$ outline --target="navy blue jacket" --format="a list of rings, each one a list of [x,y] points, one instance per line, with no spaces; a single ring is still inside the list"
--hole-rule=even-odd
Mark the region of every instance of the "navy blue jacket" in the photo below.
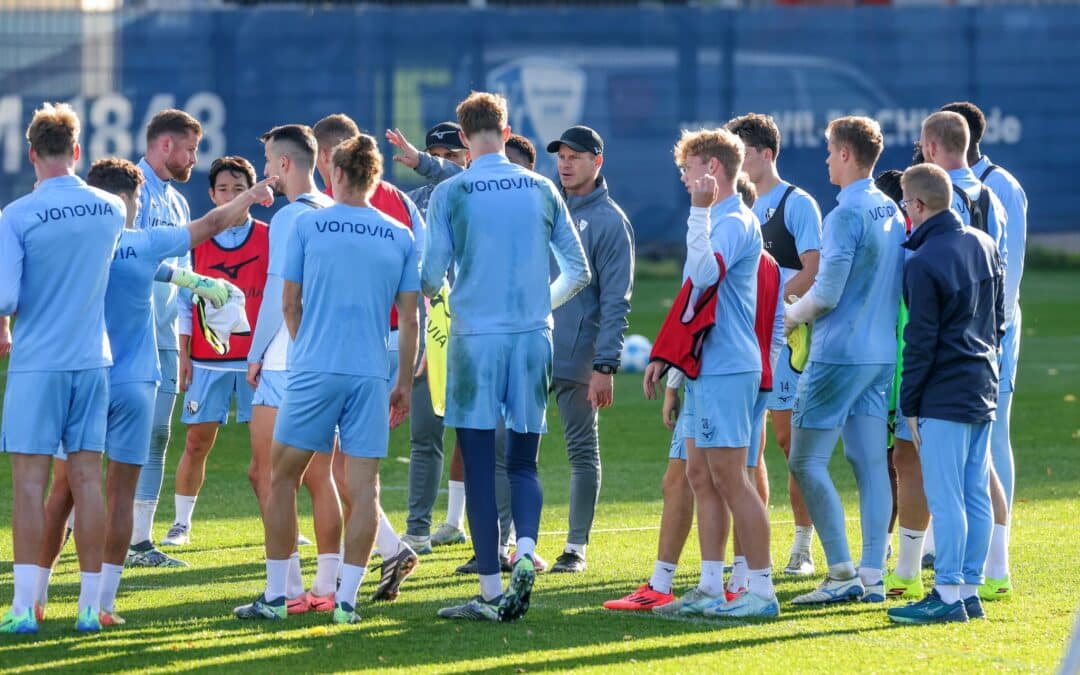
[[[1004,296],[1004,274],[995,242],[986,234],[963,225],[956,213],[947,210],[930,218],[914,231],[903,247],[913,250],[904,266],[904,297],[909,310],[909,321],[905,329],[900,404],[902,414],[965,423],[977,423],[993,420],[997,406],[999,346],[1005,331]]]

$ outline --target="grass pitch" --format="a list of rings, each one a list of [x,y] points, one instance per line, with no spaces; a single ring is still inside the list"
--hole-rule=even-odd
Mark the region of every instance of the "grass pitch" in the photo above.
[[[819,608],[794,608],[788,601],[820,581],[776,577],[783,615],[775,621],[735,623],[665,620],[646,615],[609,613],[600,607],[603,600],[620,596],[647,580],[655,557],[661,499],[659,483],[667,461],[669,434],[661,425],[659,403],[642,399],[639,375],[618,375],[615,407],[601,414],[603,485],[586,574],[540,576],[529,614],[517,624],[466,624],[437,620],[435,610],[476,593],[476,578],[456,575],[453,568],[472,554],[468,545],[440,548],[425,558],[394,605],[368,603],[378,575],[370,575],[361,589],[362,625],[330,626],[327,615],[305,616],[271,624],[236,621],[230,609],[256,597],[264,585],[262,530],[246,475],[248,448],[246,426],[225,426],[208,464],[208,478],[196,510],[192,545],[170,552],[192,563],[182,570],[126,570],[117,607],[129,624],[88,638],[73,633],[79,576],[73,546],[67,546],[55,575],[47,617],[38,637],[6,636],[0,640],[0,672],[246,670],[267,672],[362,671],[515,672],[624,669],[669,672],[983,672],[991,670],[1049,671],[1059,662],[1080,597],[1080,538],[1075,534],[1080,515],[1080,322],[1080,273],[1029,271],[1023,287],[1023,343],[1012,429],[1018,470],[1012,553],[1015,600],[986,604],[989,621],[950,626],[894,627],[885,617],[885,606],[852,604]],[[541,461],[546,501],[539,552],[551,562],[560,551],[566,532],[568,467],[557,414],[552,405],[551,434],[543,440]],[[653,336],[677,288],[676,272],[650,269],[639,274],[630,331]],[[771,440],[766,453],[772,484],[773,561],[780,571],[793,536],[782,456]],[[401,429],[392,435],[390,456],[382,465],[383,503],[393,522],[403,530],[407,495],[407,434]],[[11,601],[10,494],[0,492],[0,606]],[[176,421],[155,535],[162,537],[172,518],[173,470],[183,448],[183,427]],[[851,547],[860,547],[853,479],[839,452],[832,469],[846,506]],[[675,579],[678,593],[696,582],[699,558],[696,536],[691,536]],[[306,582],[314,575],[314,547],[302,548]],[[302,531],[312,535],[309,505],[301,495]],[[0,485],[9,485],[9,464],[0,460]],[[436,506],[436,519],[445,515],[445,494]],[[815,559],[823,570],[825,557],[815,542]]]

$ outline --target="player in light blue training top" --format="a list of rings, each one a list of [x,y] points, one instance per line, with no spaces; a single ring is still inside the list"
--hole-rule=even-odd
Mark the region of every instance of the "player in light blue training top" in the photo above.
[[[141,472],[135,497],[134,522],[127,564],[133,566],[178,567],[186,564],[160,552],[153,544],[152,527],[163,479],[165,455],[170,438],[172,414],[178,390],[177,286],[157,282],[154,286],[156,338],[162,377],[156,398],[149,457]],[[168,109],[155,114],[146,128],[147,151],[138,164],[145,181],[140,194],[140,208],[135,223],[137,229],[186,226],[190,219],[190,210],[185,199],[172,183],[187,182],[197,161],[197,150],[202,134],[201,126],[195,118],[180,110]],[[166,262],[178,267],[191,268],[187,252]]]
[[[271,129],[262,136],[265,157],[264,176],[277,175],[274,191],[290,202],[278,210],[270,222],[268,274],[247,360],[247,381],[255,390],[250,425],[252,456],[248,474],[261,511],[265,516],[271,483],[271,449],[276,419],[286,385],[287,357],[291,341],[282,309],[285,258],[296,220],[302,214],[333,206],[334,200],[317,189],[314,180],[317,146],[312,130],[302,124],[286,124]],[[319,599],[317,608],[329,609],[339,562],[342,520],[342,508],[332,477],[332,457],[319,454],[314,457],[304,475],[304,484],[311,497],[319,563],[311,595],[305,591],[297,548],[290,558],[290,581],[286,596],[290,613],[302,613],[313,609],[309,597]]]
[[[1012,509],[1015,479],[1014,460],[1010,437],[1011,409],[1022,327],[1019,293],[1023,273],[1027,231],[1027,196],[1019,181],[1007,170],[992,163],[989,157],[982,154],[979,144],[987,123],[980,109],[971,102],[949,103],[941,109],[960,113],[968,123],[971,138],[966,158],[974,173],[999,199],[1006,213],[1006,237],[1010,254],[1005,262],[1005,306],[1006,328],[1001,350],[997,415],[991,426],[991,454],[994,470],[998,477],[1010,514]],[[1008,514],[996,513],[990,552],[986,564],[986,581],[979,591],[986,598],[1009,597],[1013,591],[1009,577],[1008,551],[1010,527]]]
[[[968,111],[943,110],[932,114],[924,120],[920,142],[926,160],[946,170],[953,184],[952,209],[959,214],[964,224],[984,230],[995,239],[1005,274],[1005,307],[1006,331],[999,359],[999,390],[1008,393],[997,419],[991,426],[991,492],[995,510],[991,553],[987,560],[986,582],[980,589],[980,594],[989,599],[1008,597],[1012,592],[1007,559],[1009,508],[1013,487],[1013,460],[1008,438],[1008,422],[1011,393],[1019,347],[1015,323],[1020,276],[1022,271],[1026,213],[1018,216],[1017,250],[1013,250],[1014,241],[1008,237],[1015,230],[1010,225],[1008,213],[993,189],[983,183],[969,166],[969,155],[974,144]],[[923,542],[929,556],[936,550],[932,527]],[[908,430],[901,428],[897,431],[904,437],[909,436]]]
[[[315,454],[331,455],[337,431],[346,461],[349,513],[343,566],[332,619],[334,623],[356,623],[361,619],[355,610],[357,592],[366,570],[379,522],[378,461],[387,454],[389,428],[399,425],[408,413],[419,331],[418,302],[419,283],[418,254],[409,228],[371,208],[369,200],[383,169],[374,138],[362,134],[339,145],[334,152],[332,182],[338,205],[305,213],[295,220],[282,264],[277,267],[285,281],[283,308],[288,329],[294,340],[287,355],[289,376],[274,432],[274,475],[264,520],[266,534],[267,590],[253,603],[234,610],[241,619],[279,619],[287,617],[286,592],[290,553],[294,550],[297,533],[296,492],[300,479]],[[399,370],[392,392],[387,386],[388,316],[395,301],[399,314]]]
[[[752,209],[761,223],[764,250],[776,259],[781,269],[782,286],[778,310],[782,316],[784,299],[792,295],[801,296],[809,289],[818,271],[821,243],[821,213],[817,202],[805,191],[781,179],[776,166],[781,144],[781,133],[771,116],[751,113],[730,120],[725,126],[744,141],[746,152],[742,168],[754,184],[758,196]],[[791,367],[791,353],[785,342],[773,370],[773,386],[766,404],[771,413],[773,430],[778,444],[786,457],[790,454],[791,416],[799,375]],[[813,525],[797,483],[789,471],[788,478],[789,497],[793,513],[795,534],[789,560],[784,570],[786,574],[805,576],[813,574],[814,566],[811,550]]]
[[[830,571],[817,590],[794,598],[796,604],[818,604],[845,600],[884,601],[883,573],[891,499],[886,453],[888,398],[896,357],[896,326],[905,226],[896,204],[874,186],[870,176],[884,145],[878,122],[864,117],[843,117],[831,122],[827,130],[829,178],[841,188],[837,207],[825,217],[820,269],[812,287],[800,300],[787,308],[784,328],[789,331],[799,323],[813,322],[810,360],[798,384],[794,411],[790,467],[800,486],[826,555]],[[847,542],[843,508],[827,468],[837,440],[843,436],[844,454],[853,468],[859,493],[863,551],[857,574]]]
[[[753,407],[758,394],[762,371],[761,352],[755,331],[758,268],[762,249],[760,225],[735,188],[745,151],[742,141],[727,129],[684,132],[675,148],[675,159],[691,197],[684,276],[693,283],[694,299],[716,286],[715,323],[701,347],[701,368],[698,378],[686,382],[686,399],[679,418],[686,428],[687,475],[697,504],[699,540],[703,552],[699,585],[659,612],[722,617],[775,617],[780,613],[771,577],[768,513],[746,473],[748,447],[751,443]],[[729,508],[740,535],[740,547],[747,560],[747,591],[728,602],[724,594],[723,557],[729,528],[726,515]],[[650,397],[665,365],[654,360],[645,371],[646,394]]]
[[[36,560],[43,541],[44,501],[53,455],[61,443],[70,451],[70,481],[79,515],[75,527],[82,576],[76,630],[99,631],[98,600],[104,519],[100,464],[105,445],[108,386],[106,368],[112,364],[110,345],[105,331],[105,296],[112,256],[125,221],[126,209],[121,199],[87,185],[73,173],[80,154],[78,117],[67,104],[44,104],[33,116],[26,135],[30,145],[29,156],[39,183],[33,192],[8,205],[0,218],[0,316],[16,315],[0,431],[0,449],[11,457],[15,517],[12,524],[15,590],[12,608],[0,622],[0,633],[37,633],[33,602],[39,571]]]
[[[111,158],[95,162],[88,175],[88,184],[119,196],[127,208],[127,227],[122,233],[111,264],[105,300],[105,323],[113,354],[113,364],[109,371],[109,397],[105,451],[108,457],[107,492],[108,521],[105,528],[99,615],[103,626],[125,623],[115,612],[115,601],[131,533],[133,500],[140,469],[148,457],[153,410],[160,374],[154,327],[152,287],[155,280],[167,281],[190,290],[219,307],[229,298],[230,285],[221,280],[203,277],[161,262],[181,255],[230,224],[253,201],[271,198],[265,185],[238,196],[240,204],[214,211],[184,227],[133,229],[143,177],[137,167],[127,160]],[[73,502],[65,462],[58,462],[46,509],[46,540],[37,560],[46,577],[39,580],[36,602],[43,616],[50,573],[62,546],[62,532]]]
[[[583,249],[558,190],[548,179],[508,161],[504,145],[510,133],[505,99],[495,94],[474,92],[457,107],[459,122],[473,161],[468,169],[435,187],[428,208],[428,234],[421,275],[424,294],[434,297],[442,287],[450,263],[455,265],[456,280],[450,295],[452,321],[449,345],[445,425],[456,427],[466,469],[466,501],[482,594],[462,605],[439,610],[443,618],[514,621],[527,611],[535,572],[533,561],[543,499],[536,467],[540,436],[543,432],[552,364],[552,311],[582,289],[591,279]],[[511,508],[517,535],[517,561],[504,594],[499,573],[499,526],[495,495],[495,430],[499,417],[504,415],[507,429],[506,463],[511,486]],[[551,250],[562,273],[549,287]]]

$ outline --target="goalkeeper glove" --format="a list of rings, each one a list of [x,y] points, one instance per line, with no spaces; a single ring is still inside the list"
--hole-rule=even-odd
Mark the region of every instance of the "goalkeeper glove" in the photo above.
[[[207,277],[179,267],[173,272],[171,283],[178,286],[190,289],[195,294],[209,302],[215,308],[219,308],[225,304],[229,297],[229,283],[223,280]]]

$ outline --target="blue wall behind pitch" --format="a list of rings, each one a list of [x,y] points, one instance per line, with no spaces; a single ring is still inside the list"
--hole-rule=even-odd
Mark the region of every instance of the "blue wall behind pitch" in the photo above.
[[[44,100],[73,100],[85,119],[84,150],[91,159],[109,154],[140,156],[146,119],[161,107],[178,104],[202,119],[207,129],[198,171],[184,189],[197,215],[209,207],[204,172],[215,155],[241,153],[262,169],[259,134],[277,123],[314,121],[331,112],[346,112],[371,132],[395,125],[419,142],[426,127],[453,116],[454,104],[472,88],[498,89],[510,98],[512,127],[533,139],[543,155],[539,170],[552,176],[553,166],[541,146],[572,123],[595,126],[608,143],[605,171],[613,194],[632,218],[643,250],[678,245],[687,201],[670,156],[680,128],[719,124],[741,112],[774,113],[785,137],[779,163],[783,176],[808,188],[829,211],[835,192],[825,178],[823,129],[829,118],[848,113],[872,114],[882,122],[888,148],[878,168],[904,168],[923,116],[948,100],[974,99],[992,119],[983,149],[1023,181],[1031,203],[1029,225],[1033,232],[1080,230],[1071,205],[1079,148],[1080,10],[1070,7],[917,8],[703,10],[686,8],[521,10],[409,9],[362,8],[327,11],[272,7],[199,12],[125,12],[114,14],[0,12],[0,202],[7,203],[34,183],[21,134],[35,106]],[[413,173],[395,164],[388,177],[406,189],[418,183]]]

